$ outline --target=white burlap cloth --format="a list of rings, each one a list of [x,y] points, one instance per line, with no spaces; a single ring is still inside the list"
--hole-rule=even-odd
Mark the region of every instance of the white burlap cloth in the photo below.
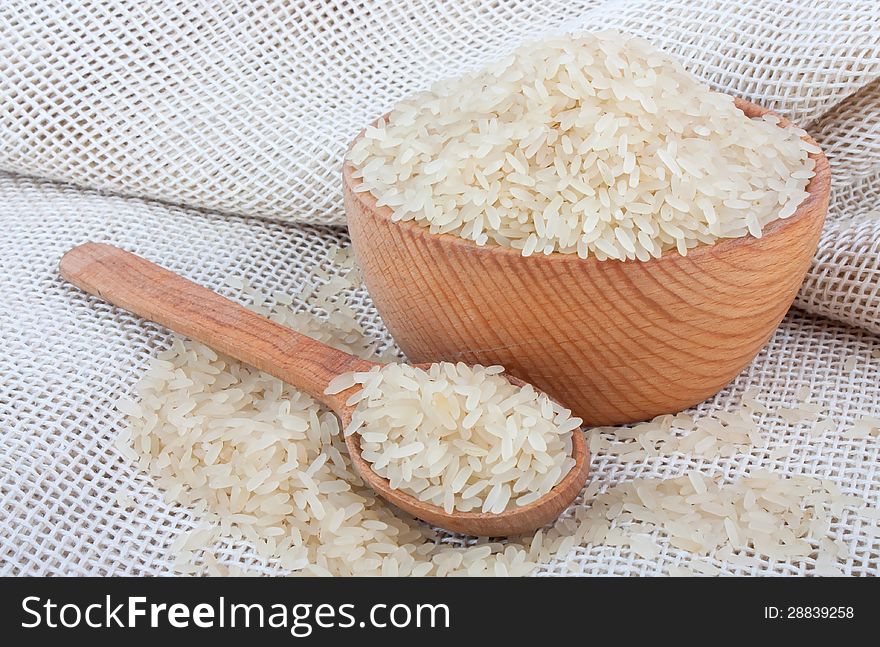
[[[727,482],[758,468],[830,479],[871,506],[880,503],[880,440],[847,433],[859,417],[880,415],[880,2],[813,0],[766,3],[759,0],[630,1],[344,2],[83,3],[9,1],[0,10],[0,269],[0,574],[162,574],[170,569],[169,545],[196,522],[187,510],[164,502],[160,491],[111,447],[122,422],[112,403],[138,380],[150,355],[168,342],[169,333],[66,286],[57,275],[57,260],[71,245],[88,240],[112,241],[222,292],[225,276],[241,276],[260,289],[293,292],[332,243],[345,243],[344,223],[339,176],[342,151],[355,133],[402,95],[486,60],[550,29],[616,27],[640,34],[683,58],[687,66],[714,86],[773,108],[809,130],[828,152],[835,176],[831,211],[818,253],[793,311],[761,354],[724,392],[697,408],[701,413],[732,407],[746,387],[757,386],[772,412],[760,418],[764,443],[731,458],[712,460],[680,454],[627,464],[607,454],[593,457],[594,477],[607,485],[642,476],[673,477],[693,468]],[[664,545],[659,557],[648,561],[621,547],[583,546],[542,570],[547,574],[660,574],[694,559],[689,553]],[[880,533],[875,522],[846,511],[831,519],[830,536],[845,543],[849,552],[837,566],[853,575],[880,574]],[[809,423],[788,423],[777,411],[806,387],[835,425],[829,433],[812,438]],[[810,574],[815,566],[813,558],[769,562],[757,557],[749,567],[712,560],[722,573]],[[262,572],[282,572],[241,543],[218,546],[218,559]],[[389,341],[365,291],[352,298],[370,333]],[[772,450],[785,445],[789,455],[771,459]],[[138,503],[129,509],[117,501],[128,496]]]

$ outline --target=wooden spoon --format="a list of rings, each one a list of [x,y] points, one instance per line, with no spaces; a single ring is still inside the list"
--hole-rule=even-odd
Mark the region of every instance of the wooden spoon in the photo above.
[[[348,425],[355,407],[345,404],[355,387],[332,396],[324,393],[329,382],[338,375],[354,371],[368,371],[377,364],[340,351],[265,318],[205,288],[133,254],[107,244],[87,243],[69,250],[61,259],[60,272],[63,278],[87,292],[152,321],[156,322],[281,379],[304,391],[339,415],[342,430]],[[442,509],[391,487],[388,481],[375,473],[361,455],[359,434],[344,438],[352,461],[362,479],[382,497],[408,513],[442,528],[477,536],[508,536],[532,531],[555,519],[571,503],[581,490],[589,470],[589,453],[582,434],[576,430],[572,435],[575,465],[557,486],[538,501],[497,514],[474,512],[446,512]],[[514,385],[523,386],[524,382],[506,375]]]

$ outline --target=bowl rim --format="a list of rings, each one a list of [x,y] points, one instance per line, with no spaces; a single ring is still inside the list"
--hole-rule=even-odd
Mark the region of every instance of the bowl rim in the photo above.
[[[593,253],[586,259],[574,254],[555,251],[550,254],[536,254],[526,257],[522,255],[521,250],[496,244],[477,245],[475,241],[458,236],[452,233],[433,233],[424,225],[412,220],[395,222],[391,219],[392,211],[387,205],[376,206],[377,199],[368,191],[355,191],[363,180],[353,177],[354,167],[348,160],[348,151],[364,135],[364,128],[352,141],[345,154],[343,165],[343,183],[347,193],[360,203],[364,210],[415,236],[423,236],[438,240],[444,245],[453,245],[461,247],[469,253],[496,255],[506,255],[535,262],[597,264],[607,267],[611,264],[625,264],[638,267],[679,262],[683,260],[699,260],[705,257],[737,250],[741,247],[756,245],[811,217],[824,221],[830,192],[831,174],[827,158],[815,140],[807,133],[800,138],[821,150],[817,153],[808,153],[808,157],[815,161],[814,174],[805,188],[808,195],[792,215],[785,219],[777,218],[764,227],[761,238],[756,238],[750,234],[734,238],[718,238],[714,244],[702,243],[691,249],[683,256],[673,249],[657,258],[653,256],[646,261],[635,259],[611,259],[599,260]],[[778,127],[787,127],[791,121],[769,109],[742,98],[733,97],[735,105],[750,118],[759,117],[767,114],[778,117]],[[372,123],[386,118],[388,113]],[[349,219],[348,208],[345,221]]]

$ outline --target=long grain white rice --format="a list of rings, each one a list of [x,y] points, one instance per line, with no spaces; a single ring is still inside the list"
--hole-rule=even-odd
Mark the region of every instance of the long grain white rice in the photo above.
[[[348,401],[360,399],[345,434],[360,434],[362,455],[377,474],[389,480],[391,486],[444,509],[447,513],[475,511],[495,514],[534,502],[560,482],[575,464],[572,454],[572,433],[580,427],[582,420],[571,416],[569,411],[530,385],[515,386],[505,377],[501,366],[482,367],[441,362],[424,369],[403,364],[389,364],[371,371],[340,376],[328,386],[327,393],[337,393],[354,386]]]
[[[610,31],[555,36],[519,47],[509,56],[477,72],[435,84],[430,90],[401,101],[388,116],[366,129],[347,156],[360,183],[355,190],[373,193],[378,205],[390,207],[393,221],[415,220],[435,233],[451,233],[482,245],[495,244],[520,250],[524,256],[557,252],[608,259],[649,259],[671,251],[685,255],[690,248],[725,238],[760,235],[770,221],[791,216],[803,200],[816,163],[807,154],[820,152],[801,138],[806,133],[795,127],[780,128],[774,116],[749,119],[727,95],[714,92],[669,56],[642,39]]]
[[[584,503],[533,536],[461,544],[440,542],[434,531],[390,508],[365,487],[350,466],[336,418],[309,397],[274,378],[191,341],[176,339],[168,350],[160,353],[138,386],[135,399],[122,398],[118,408],[128,419],[128,430],[117,439],[120,452],[152,475],[169,500],[190,508],[198,521],[190,532],[181,534],[168,550],[177,573],[221,575],[248,573],[233,558],[214,556],[214,546],[220,541],[251,544],[257,554],[295,575],[525,575],[556,558],[577,567],[586,550],[599,557],[606,551],[627,549],[646,562],[677,551],[696,573],[707,574],[723,562],[756,574],[776,560],[790,560],[819,575],[846,572],[849,550],[844,540],[831,534],[831,515],[856,514],[873,524],[880,516],[876,507],[845,493],[832,480],[755,471],[743,478],[725,482],[701,471],[701,477],[649,478],[607,484],[607,479],[591,479],[582,495]],[[653,448],[649,454],[638,442],[643,433],[623,427],[610,451],[618,451],[617,444],[635,444],[643,461],[672,454],[697,456],[680,443],[694,433],[702,439],[731,428],[736,451],[749,451],[752,418],[761,404],[761,392],[751,388],[742,398],[748,410],[715,413],[707,425],[687,413],[650,422]],[[376,358],[374,348],[341,298],[318,289],[305,289],[303,303],[326,314],[321,318],[281,306],[270,308],[258,293],[239,283],[237,288],[254,301],[250,306],[282,323],[365,358]],[[875,418],[858,419],[856,436],[872,443],[880,425]],[[128,508],[138,498],[122,492],[117,494],[118,506]],[[335,282],[349,287],[360,279],[351,272],[346,282]],[[259,475],[262,480],[252,491],[245,485]],[[670,569],[669,574],[692,572],[684,566]],[[702,494],[694,490],[694,480],[706,488]],[[710,561],[693,563],[695,553]]]

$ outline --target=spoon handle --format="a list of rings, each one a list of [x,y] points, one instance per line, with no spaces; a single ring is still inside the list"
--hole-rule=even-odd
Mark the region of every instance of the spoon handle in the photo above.
[[[60,260],[60,273],[63,278],[85,291],[147,319],[153,321],[286,381],[333,408],[340,404],[337,397],[323,395],[328,382],[339,373],[367,369],[373,364],[328,346],[259,315],[204,287],[131,253],[107,244],[87,243],[69,250]]]

